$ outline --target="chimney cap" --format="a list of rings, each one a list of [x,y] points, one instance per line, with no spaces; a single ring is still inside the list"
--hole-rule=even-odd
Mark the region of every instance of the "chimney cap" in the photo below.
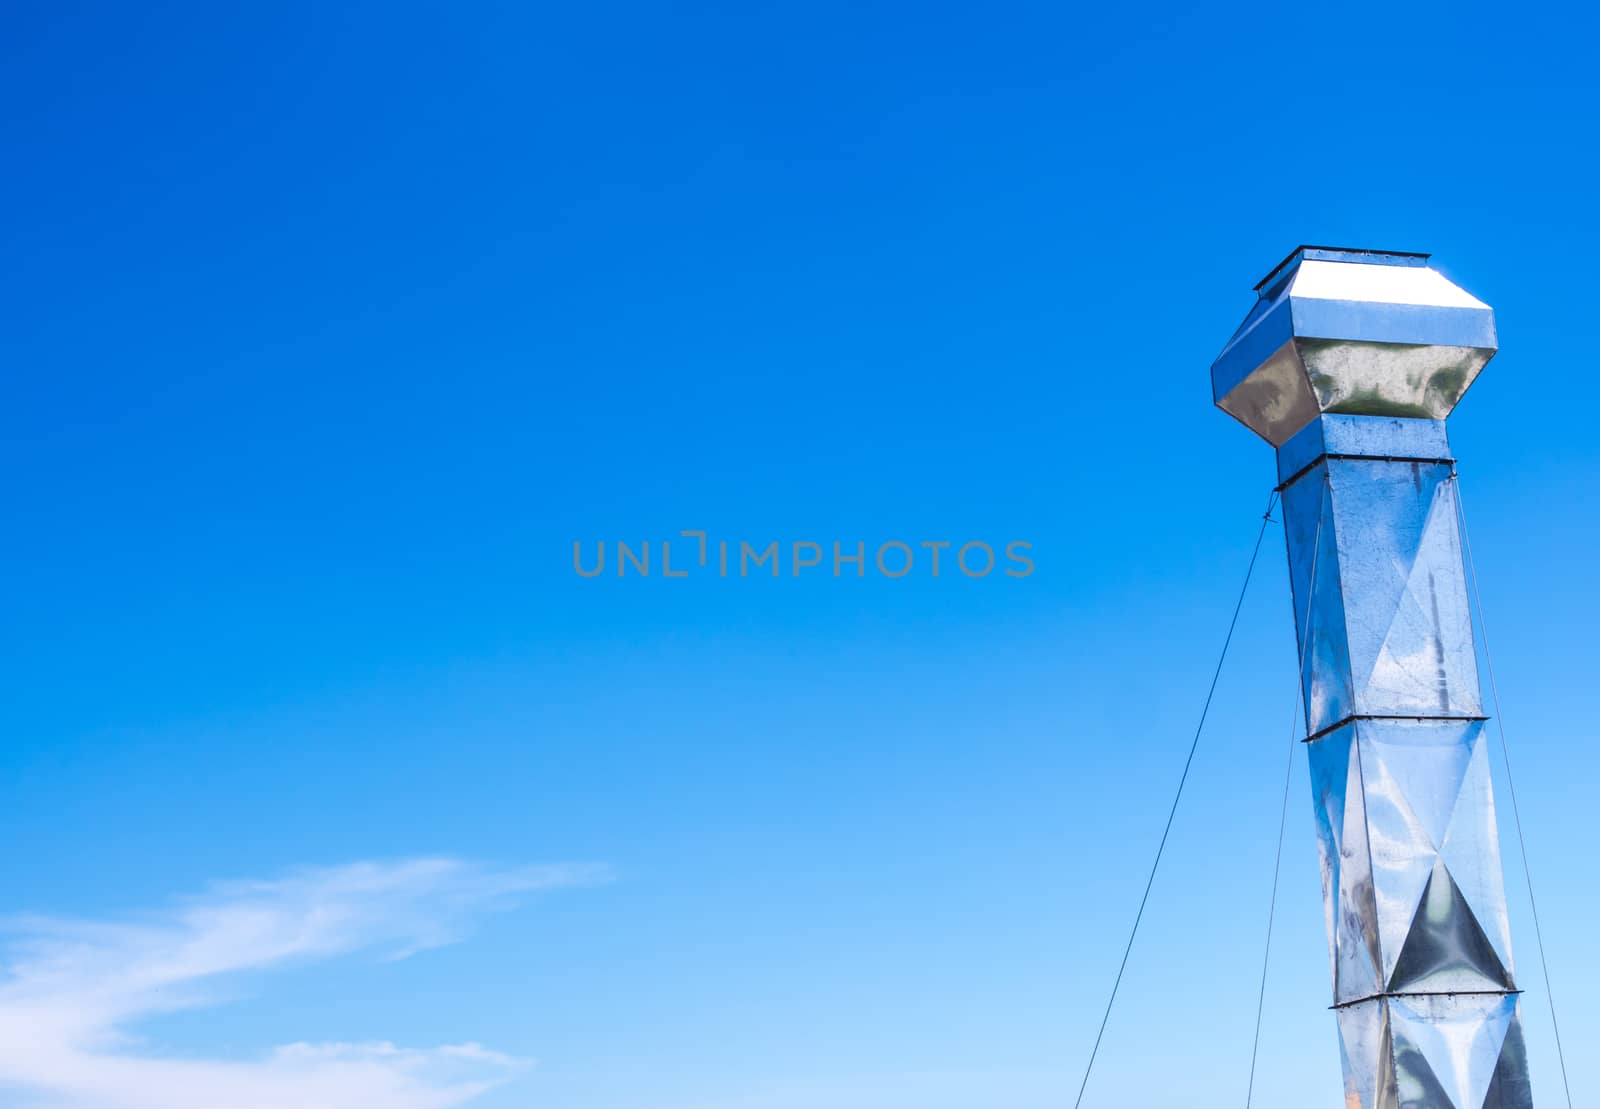
[[[1430,265],[1428,254],[1302,245],[1294,250],[1256,286],[1258,300],[1211,367],[1216,404],[1276,447],[1324,413],[1445,419],[1498,347],[1493,310]]]

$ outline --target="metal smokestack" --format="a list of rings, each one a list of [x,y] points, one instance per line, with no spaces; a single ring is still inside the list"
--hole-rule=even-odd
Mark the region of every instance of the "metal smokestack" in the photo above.
[[[1528,1109],[1532,1102],[1520,1022],[1455,484],[1444,420],[1497,349],[1493,311],[1428,265],[1428,255],[1301,247],[1257,285],[1258,301],[1211,368],[1216,404],[1276,447],[1304,689],[1306,725],[1347,1109]]]

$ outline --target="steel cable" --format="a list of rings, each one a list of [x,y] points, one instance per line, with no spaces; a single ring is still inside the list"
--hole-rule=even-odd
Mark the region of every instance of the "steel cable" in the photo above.
[[[1074,1107],[1080,1108],[1150,895],[1192,765],[1256,564],[1264,537],[1279,496],[1275,489],[1269,499],[1236,603],[1188,753],[1139,905],[1087,1064]]]
[[[1479,627],[1483,634],[1485,667],[1488,673],[1503,761],[1527,888],[1547,1000],[1568,1109],[1572,1109],[1572,1100],[1542,932],[1542,928],[1534,891],[1534,885],[1522,823],[1507,741],[1503,713],[1498,692],[1485,617],[1457,475],[1452,474],[1451,479],[1460,529]]]
[[[1256,1013],[1247,1091],[1246,1109],[1252,1104],[1272,940],[1275,922],[1275,911],[1281,872],[1281,859],[1285,835],[1288,800],[1292,777],[1294,753],[1301,741],[1299,722],[1304,695],[1305,662],[1311,637],[1310,621],[1316,585],[1328,486],[1327,474],[1325,470],[1319,497],[1317,523],[1308,578],[1302,640],[1299,647],[1290,733],[1289,753],[1284,778],[1269,910]]]

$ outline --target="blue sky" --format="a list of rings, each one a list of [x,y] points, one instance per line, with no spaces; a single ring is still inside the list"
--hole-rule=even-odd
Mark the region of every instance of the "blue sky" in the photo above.
[[[6,982],[0,994],[0,1071],[8,1104],[111,1109],[276,1105],[592,1109],[1040,1109],[1070,1104],[1273,475],[1271,451],[1210,406],[1207,365],[1251,304],[1251,285],[1300,241],[1419,250],[1498,311],[1503,350],[1452,419],[1578,1105],[1594,1102],[1593,858],[1582,829],[1599,767],[1591,701],[1599,454],[1590,431],[1596,97],[1591,9],[1292,6],[1225,16],[1177,7],[450,5],[13,5],[2,44],[6,273],[0,451],[6,486],[0,714]],[[1280,532],[1272,532],[1086,1105],[1242,1104],[1295,674]],[[579,579],[571,543],[662,541],[686,528],[733,540],[1031,542],[1030,577]],[[1335,1109],[1341,1090],[1303,753],[1297,757],[1257,1102]],[[1536,1091],[1552,1104],[1560,1089],[1519,866],[1506,852]]]

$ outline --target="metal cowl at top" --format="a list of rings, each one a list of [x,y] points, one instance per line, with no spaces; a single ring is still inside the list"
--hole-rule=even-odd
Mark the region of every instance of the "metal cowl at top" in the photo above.
[[[1322,414],[1407,417],[1441,420],[1448,416],[1498,347],[1493,310],[1428,265],[1429,255],[1301,246],[1257,285],[1258,301],[1211,367],[1215,403],[1277,448]]]

